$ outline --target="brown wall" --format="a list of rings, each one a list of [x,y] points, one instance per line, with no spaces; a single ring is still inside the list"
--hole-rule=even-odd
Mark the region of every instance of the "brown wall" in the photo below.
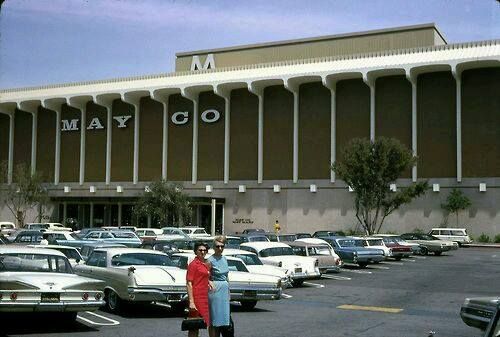
[[[16,110],[15,114],[14,137],[14,170],[17,165],[22,164],[26,165],[27,169],[31,167],[31,160],[32,126],[32,114],[21,110]]]
[[[44,182],[54,182],[55,149],[56,129],[56,112],[40,107],[37,116],[37,153],[36,166],[37,172],[41,175]]]
[[[480,69],[464,71],[462,75],[462,153],[463,177],[500,177],[500,68],[484,68]]]
[[[216,95],[212,92],[204,92],[199,94],[198,137],[198,180],[223,180],[224,168],[224,159],[225,105],[224,99]],[[206,109],[214,109],[219,111],[220,117],[218,121],[213,123],[202,122],[201,115]]]
[[[263,148],[263,179],[268,180],[288,180],[293,178],[293,94],[287,90],[282,86],[271,86],[264,89],[264,103]]]
[[[167,173],[167,179],[170,181],[191,181],[192,177],[192,154],[193,120],[193,103],[179,94],[169,96],[168,109],[169,113],[168,130],[168,150]],[[177,111],[187,111],[189,115],[188,123],[181,125],[172,124],[171,117]]]
[[[330,176],[330,160],[331,104],[331,99],[330,90],[323,86],[321,82],[305,84],[300,86],[299,95],[299,179],[328,179]]]
[[[341,162],[343,149],[352,138],[370,138],[370,91],[368,86],[364,83],[362,79],[350,79],[337,82],[336,88],[336,160]]]
[[[125,128],[117,128],[118,123],[114,120],[112,122],[112,137],[111,172],[111,180],[119,182],[133,180],[134,136],[135,112],[133,106],[118,99],[113,102],[112,109],[112,116],[121,116],[128,115],[132,116],[127,122]]]
[[[85,174],[85,182],[104,182],[106,175],[106,151],[107,131],[108,127],[107,122],[107,111],[105,107],[89,102],[87,105],[85,129],[94,118],[98,118],[104,129],[92,129],[90,130],[86,129]]]
[[[403,74],[399,76],[392,76],[377,78],[375,89],[376,96],[375,101],[375,138],[379,137],[396,138],[410,150],[412,149],[412,93],[411,84]],[[408,178],[411,176],[411,168],[403,173],[403,177]]]
[[[258,176],[258,97],[250,92],[246,89],[236,89],[231,92],[231,96],[230,141],[230,180],[257,180]]]
[[[7,169],[8,162],[9,142],[10,118],[8,115],[0,113],[0,173],[3,167],[6,171]],[[6,175],[0,175],[0,183],[6,182]]]
[[[140,124],[139,157],[139,181],[150,181],[162,179],[162,160],[163,138],[163,106],[164,105],[147,97],[141,99],[140,111]]]
[[[455,80],[450,72],[436,72],[419,75],[417,82],[417,109],[418,131],[417,136],[418,172],[418,176],[426,178],[433,177],[437,178],[450,177],[456,177],[456,85]]]
[[[81,111],[65,104],[62,105],[61,120],[65,120],[78,119],[78,131],[61,131],[61,146],[60,169],[60,182],[78,182],[79,180],[80,147],[81,127]],[[62,130],[62,123],[61,128]]]

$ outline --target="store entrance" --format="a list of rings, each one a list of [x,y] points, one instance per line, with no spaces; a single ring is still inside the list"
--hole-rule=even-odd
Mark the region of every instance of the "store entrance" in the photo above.
[[[198,227],[203,227],[209,234],[211,233],[212,213],[212,207],[211,203],[198,203],[193,205],[193,211],[192,220],[191,224]],[[215,234],[221,234],[224,232],[223,223],[223,217],[224,203],[216,203],[215,208]]]

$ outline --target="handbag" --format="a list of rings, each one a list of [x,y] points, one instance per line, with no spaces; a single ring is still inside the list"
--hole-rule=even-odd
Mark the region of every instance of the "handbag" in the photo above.
[[[181,326],[181,330],[184,331],[189,331],[194,330],[205,329],[208,327],[203,319],[199,314],[197,310],[191,310],[190,308],[190,310],[187,317],[182,321]]]
[[[222,337],[234,337],[235,335],[234,323],[231,316],[230,317],[230,325],[226,326],[219,327],[220,331]]]

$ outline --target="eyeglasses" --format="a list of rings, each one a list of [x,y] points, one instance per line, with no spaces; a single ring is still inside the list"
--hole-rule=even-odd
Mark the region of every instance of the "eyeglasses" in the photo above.
[[[220,248],[221,249],[225,247],[225,245],[215,245],[216,248]]]
[[[204,253],[202,252],[207,252],[207,249],[198,249],[197,251]]]

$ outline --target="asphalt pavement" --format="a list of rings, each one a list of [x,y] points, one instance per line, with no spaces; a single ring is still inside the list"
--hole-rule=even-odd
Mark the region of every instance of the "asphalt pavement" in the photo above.
[[[385,262],[362,269],[355,267],[347,267],[337,274],[327,274],[324,278],[305,283],[303,287],[286,289],[280,301],[259,302],[254,310],[244,311],[236,303],[232,307],[237,336],[275,337],[279,336],[338,337],[424,337],[428,336],[479,337],[481,332],[464,324],[459,315],[461,305],[466,297],[481,296],[500,296],[500,250],[483,248],[463,248],[438,256],[419,256],[397,262]],[[81,312],[75,324],[65,325],[57,318],[49,317],[42,318],[19,316],[4,318],[0,324],[4,336],[105,336],[140,337],[155,336],[187,336],[180,329],[182,317],[171,313],[164,305],[132,306],[118,316],[102,311],[93,313]],[[209,336],[204,330],[199,336]]]

